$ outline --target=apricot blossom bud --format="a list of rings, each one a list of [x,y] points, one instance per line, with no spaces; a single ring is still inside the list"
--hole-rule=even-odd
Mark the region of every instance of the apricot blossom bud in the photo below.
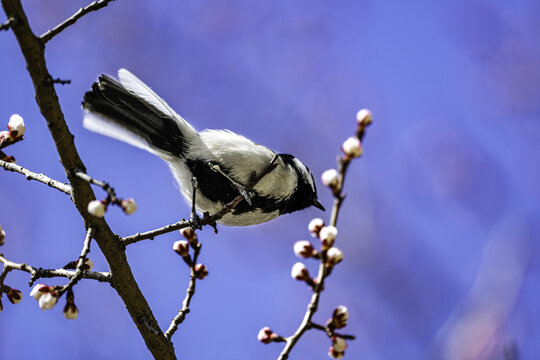
[[[262,327],[258,333],[257,337],[259,341],[265,344],[267,344],[271,342],[272,340],[273,331],[268,327]]]
[[[359,125],[363,127],[365,127],[371,124],[372,120],[372,115],[370,110],[368,109],[362,109],[358,111],[356,115],[356,119]]]
[[[187,241],[183,240],[179,240],[179,241],[174,242],[173,246],[173,250],[178,254],[183,257],[185,257],[189,256],[189,244]]]
[[[330,265],[334,265],[337,264],[342,261],[343,257],[343,253],[342,252],[339,248],[335,247],[331,247],[327,252],[327,261]]]
[[[198,279],[203,279],[208,276],[208,271],[205,265],[200,263],[194,266],[196,267],[194,268]]]
[[[336,329],[340,329],[345,327],[347,325],[348,317],[349,319],[348,309],[346,306],[340,305],[334,311],[331,319],[330,322]]]
[[[324,171],[321,176],[321,180],[324,185],[333,189],[334,188],[338,185],[339,181],[339,174],[337,170],[333,169],[329,169],[325,171]]]
[[[350,137],[342,143],[342,151],[350,158],[355,158],[361,156],[363,151],[362,145],[360,141],[357,137]]]
[[[332,247],[338,232],[337,228],[333,226],[324,226],[320,231],[319,233],[319,237],[321,241],[323,251],[324,250],[326,250]]]
[[[19,115],[17,114],[12,114],[8,123],[9,134],[11,139],[14,139],[19,138],[23,136],[25,132],[25,126],[23,118]]]
[[[304,264],[300,262],[296,262],[293,266],[291,270],[291,276],[293,279],[300,280],[305,280],[303,281],[310,279],[310,277],[309,272]]]
[[[297,241],[294,245],[294,252],[296,256],[303,258],[309,258],[313,256],[315,251],[312,245],[309,241],[305,240],[300,240],[302,241]]]
[[[313,237],[318,237],[319,233],[321,229],[325,224],[323,220],[320,218],[315,218],[311,220],[308,226],[308,229]]]
[[[21,291],[11,288],[10,289],[10,290],[6,292],[8,299],[12,304],[16,304],[20,303],[22,299],[22,295]]]
[[[106,211],[106,206],[104,202],[99,200],[93,200],[88,203],[88,204],[87,208],[89,213],[97,217],[103,217]]]
[[[121,207],[126,214],[129,215],[133,214],[137,209],[137,205],[135,200],[132,198],[127,198],[129,199],[122,200],[121,203]]]
[[[197,240],[197,236],[195,231],[190,227],[187,227],[180,229],[180,234],[191,243]]]
[[[43,310],[49,310],[53,308],[56,304],[58,300],[58,294],[56,291],[52,291],[44,294],[39,298],[39,307]]]
[[[6,234],[4,230],[2,228],[0,224],[0,246],[4,245],[5,243]]]
[[[44,284],[36,284],[31,291],[30,296],[32,296],[35,300],[39,300],[40,299],[42,295],[51,291],[51,288],[48,286]]]

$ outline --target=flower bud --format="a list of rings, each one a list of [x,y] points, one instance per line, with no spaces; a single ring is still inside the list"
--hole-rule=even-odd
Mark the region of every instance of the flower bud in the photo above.
[[[88,258],[85,258],[83,263],[82,270],[85,271],[91,271],[93,268],[94,264],[92,260]]]
[[[58,299],[58,294],[56,291],[52,291],[44,294],[39,298],[39,307],[43,310],[49,310],[53,308],[56,304]]]
[[[173,246],[173,250],[178,254],[183,257],[185,257],[189,256],[189,244],[187,241],[183,240],[179,240],[179,241],[174,242]]]
[[[320,218],[315,218],[311,220],[308,226],[308,228],[310,232],[313,237],[318,237],[319,233],[321,229],[324,225],[324,221]]]
[[[270,343],[272,340],[273,331],[268,327],[263,327],[259,332],[257,336],[258,340],[263,343],[266,344]]]
[[[200,263],[194,266],[196,267],[194,268],[198,279],[203,279],[208,276],[208,271],[205,265]]]
[[[325,171],[324,171],[321,176],[321,180],[324,185],[331,188],[335,188],[338,185],[339,181],[339,174],[337,170],[333,169],[329,169]]]
[[[0,246],[4,245],[5,244],[5,240],[6,234],[4,230],[2,228],[0,224]]]
[[[88,207],[87,208],[89,213],[97,217],[103,217],[106,211],[106,206],[104,202],[99,200],[93,200],[88,203]]]
[[[357,121],[360,126],[365,127],[371,124],[372,120],[372,115],[370,110],[366,109],[362,109],[357,112],[356,117]]]
[[[334,265],[337,264],[342,261],[343,257],[343,253],[342,252],[339,248],[335,247],[331,247],[327,252],[327,261],[330,265]]]
[[[66,303],[63,310],[63,314],[66,319],[72,320],[77,319],[78,315],[78,310],[77,306],[73,303]]]
[[[291,275],[293,279],[300,280],[305,280],[310,279],[310,276],[308,271],[306,267],[303,263],[299,262],[298,262],[293,265],[293,266],[291,270]]]
[[[25,126],[23,118],[19,115],[17,114],[12,114],[8,123],[9,134],[11,139],[19,138],[23,136],[25,131]]]
[[[137,209],[137,205],[135,200],[133,198],[129,198],[121,201],[121,207],[126,214],[129,215],[133,214]]]
[[[324,226],[320,231],[319,233],[319,237],[321,241],[323,251],[324,250],[326,250],[332,247],[338,232],[337,228],[333,226]]]
[[[9,131],[7,131],[3,130],[5,131],[0,131],[0,143],[1,145],[4,141],[8,141],[8,140],[10,137]]]
[[[347,349],[347,345],[346,341],[342,338],[338,336],[333,336],[332,339],[332,346],[336,352],[343,352]]]
[[[344,356],[344,352],[339,352],[334,349],[333,347],[334,346],[330,347],[328,354],[330,358],[335,359],[342,359]]]
[[[16,304],[20,303],[22,299],[22,295],[21,291],[11,288],[10,289],[6,294],[8,298],[8,299],[12,304]]]
[[[350,137],[342,143],[342,151],[350,158],[355,158],[361,156],[363,151],[362,145],[360,141],[357,137]]]
[[[187,227],[180,229],[180,234],[191,243],[197,240],[197,236],[195,231],[190,227]]]
[[[331,322],[336,329],[340,329],[345,327],[347,324],[348,319],[349,315],[348,313],[348,309],[346,306],[340,305],[334,311],[332,317]]]
[[[314,249],[312,245],[309,241],[305,240],[300,240],[302,241],[297,241],[294,245],[294,252],[296,256],[303,258],[309,258],[313,256],[314,254]]]
[[[50,287],[44,284],[36,284],[31,291],[30,296],[32,296],[34,299],[39,300],[43,294],[51,292],[52,291]]]

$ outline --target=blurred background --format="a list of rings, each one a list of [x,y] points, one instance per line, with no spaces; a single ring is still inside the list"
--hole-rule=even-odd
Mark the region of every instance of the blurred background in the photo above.
[[[347,197],[340,217],[337,243],[345,257],[328,280],[315,321],[324,324],[337,304],[349,306],[350,320],[345,332],[358,336],[349,345],[345,359],[442,359],[446,360],[505,359],[504,351],[518,353],[521,359],[540,359],[540,264],[539,260],[540,144],[540,2],[528,0],[440,1],[275,1],[249,0],[119,1],[84,18],[47,44],[47,60],[52,77],[72,80],[71,85],[56,86],[63,110],[89,174],[112,183],[120,197],[135,197],[140,209],[130,217],[113,207],[105,215],[114,232],[124,236],[169,224],[190,214],[165,163],[148,153],[82,129],[81,97],[101,72],[113,75],[123,66],[139,76],[196,128],[230,129],[277,151],[295,154],[314,171],[322,203],[330,209],[332,197],[318,179],[323,170],[334,167],[341,142],[355,132],[355,112],[364,107],[372,109],[374,121],[364,141],[364,156],[352,164],[346,184]],[[307,286],[290,278],[294,241],[310,238],[306,226],[313,217],[330,215],[313,208],[245,229],[220,227],[218,236],[207,228],[198,235],[204,246],[201,257],[211,275],[198,285],[189,316],[173,338],[179,359],[273,359],[283,346],[257,342],[257,330],[266,325],[286,337],[299,325],[311,293]],[[109,286],[85,280],[74,288],[80,317],[72,322],[62,318],[63,299],[52,311],[42,311],[29,295],[28,274],[13,271],[5,283],[24,292],[24,300],[16,307],[3,298],[4,309],[0,316],[0,359],[32,359],[43,356],[59,359],[147,359],[151,357],[121,301]],[[78,257],[84,237],[83,223],[67,196],[44,185],[1,170],[0,223],[8,235],[1,251],[9,260],[55,269]],[[6,124],[12,112],[21,114],[28,125],[24,141],[5,150],[23,166],[65,182],[65,177],[50,135],[35,103],[32,84],[12,32],[0,32],[0,124]],[[129,247],[127,252],[133,272],[163,329],[180,308],[188,280],[188,269],[171,248],[179,233],[172,233]],[[87,2],[25,0],[24,4],[34,31],[39,35],[68,17]],[[319,330],[306,333],[292,353],[292,359],[326,359],[330,341]],[[96,270],[107,271],[107,265],[94,242],[90,254]],[[305,263],[314,274],[316,261]],[[64,278],[46,284],[65,284]],[[98,198],[106,195],[96,188]]]

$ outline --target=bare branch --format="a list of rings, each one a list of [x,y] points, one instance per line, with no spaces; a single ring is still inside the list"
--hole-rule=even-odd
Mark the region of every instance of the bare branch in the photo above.
[[[90,244],[92,239],[93,229],[89,227],[83,244],[83,248],[76,267],[75,274],[70,280],[63,288],[58,291],[58,297],[60,297],[67,291],[71,290],[76,283],[81,279],[84,273],[83,265],[85,260],[87,256],[90,251]]]
[[[2,31],[6,30],[6,31],[11,27],[16,25],[16,19],[12,17],[11,17],[4,23],[0,24],[0,31]]]
[[[35,180],[58,190],[66,194],[71,195],[71,186],[67,184],[52,179],[48,177],[42,173],[40,174],[35,173],[25,168],[14,163],[7,162],[3,160],[0,160],[0,166],[4,168],[5,170],[13,172],[17,172],[24,175],[27,180]]]
[[[81,8],[74,14],[69,18],[64,21],[52,29],[40,36],[41,41],[45,44],[57,35],[68,27],[76,23],[80,18],[89,13],[100,9],[108,5],[108,3],[115,0],[99,0],[92,3],[83,8]]]
[[[16,263],[6,259],[3,254],[0,254],[0,262],[4,264],[4,270],[2,274],[6,273],[12,270],[17,270],[29,273],[32,277],[32,282],[40,278],[47,278],[62,277],[71,279],[76,276],[76,272],[63,269],[42,269],[23,263]],[[96,280],[100,282],[111,282],[111,274],[107,272],[97,272],[87,271],[82,274],[81,278]]]
[[[126,246],[147,239],[153,239],[157,236],[187,227],[193,225],[190,221],[183,219],[175,223],[153,230],[142,233],[138,233],[133,235],[122,238],[122,243]],[[199,222],[199,226],[212,225],[217,233],[216,222],[238,205],[245,198],[241,194],[223,207],[220,211],[212,215],[205,214]],[[249,190],[253,189],[258,182],[268,174],[274,170],[277,165],[276,162],[278,158],[278,154],[275,154],[266,168],[258,175],[254,172],[252,178],[247,188]]]

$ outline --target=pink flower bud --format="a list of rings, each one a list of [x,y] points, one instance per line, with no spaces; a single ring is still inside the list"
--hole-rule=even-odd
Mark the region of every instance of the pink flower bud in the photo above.
[[[6,294],[8,298],[8,299],[12,304],[16,304],[20,303],[22,299],[22,295],[21,291],[11,288],[10,289]]]
[[[132,198],[128,198],[130,199],[122,200],[121,205],[121,207],[126,214],[129,215],[133,214],[137,209],[137,205],[135,200]]]
[[[324,171],[321,176],[321,180],[324,185],[330,187],[330,188],[334,188],[338,185],[339,181],[339,174],[337,170],[333,169],[329,169],[329,170]]]
[[[313,237],[318,237],[319,233],[321,229],[325,224],[323,220],[320,218],[315,218],[311,220],[308,226],[308,228],[310,232]]]
[[[327,260],[330,265],[333,265],[337,264],[342,261],[343,257],[343,253],[342,252],[339,248],[335,247],[331,247],[327,252]]]
[[[99,200],[93,200],[88,203],[88,205],[87,209],[90,214],[95,216],[98,217],[103,217],[106,211],[106,206],[104,202]]]
[[[294,252],[296,256],[304,258],[308,258],[312,257],[314,253],[314,249],[312,245],[309,241],[305,240],[300,240],[302,241],[297,241],[294,245]]]
[[[343,352],[347,349],[347,345],[346,341],[342,338],[337,336],[333,336],[335,337],[332,337],[332,343],[333,343],[332,347],[333,347],[335,351],[339,352]]]
[[[342,143],[342,150],[346,155],[347,156],[351,158],[355,158],[361,156],[363,151],[362,145],[360,141],[357,137],[350,137]]]
[[[4,245],[5,243],[6,234],[4,230],[2,228],[0,224],[0,246]]]
[[[208,276],[208,271],[205,265],[200,263],[194,266],[196,267],[194,268],[198,279],[203,279]]]
[[[25,126],[23,118],[19,115],[17,114],[12,114],[8,123],[8,129],[10,130],[9,134],[11,139],[19,138],[23,136],[25,131]]]
[[[347,325],[348,317],[349,319],[348,309],[346,306],[340,305],[334,311],[332,317],[331,322],[336,329],[340,329],[345,327]]]
[[[356,117],[357,121],[360,126],[365,127],[371,124],[372,120],[372,115],[370,110],[366,109],[362,109],[357,112]]]
[[[73,303],[67,302],[63,310],[63,314],[66,319],[72,320],[77,319],[78,315],[78,310],[77,306]]]
[[[37,284],[39,285],[35,285],[31,291],[30,296],[31,296],[35,299],[38,300],[40,299],[42,295],[51,291],[53,290],[48,286],[44,284]]]
[[[49,310],[53,308],[56,304],[58,299],[58,293],[55,291],[51,292],[49,292],[42,295],[39,299],[39,307],[43,310]]]
[[[299,262],[298,262],[293,265],[293,266],[291,270],[291,275],[293,279],[300,280],[305,280],[310,279],[310,276],[308,271],[306,267],[303,263]]]
[[[197,240],[197,236],[195,231],[190,227],[187,227],[180,229],[180,234],[186,239],[190,242],[193,242]]]
[[[181,256],[184,257],[189,256],[189,244],[187,241],[183,240],[179,240],[179,241],[174,242],[173,246],[173,250]]]
[[[272,340],[273,331],[268,327],[263,327],[259,332],[257,337],[259,341],[265,344],[267,344],[271,342]]]
[[[332,247],[338,232],[337,228],[333,226],[324,226],[320,231],[319,233],[319,237],[321,241],[323,251],[324,250],[326,250]]]

